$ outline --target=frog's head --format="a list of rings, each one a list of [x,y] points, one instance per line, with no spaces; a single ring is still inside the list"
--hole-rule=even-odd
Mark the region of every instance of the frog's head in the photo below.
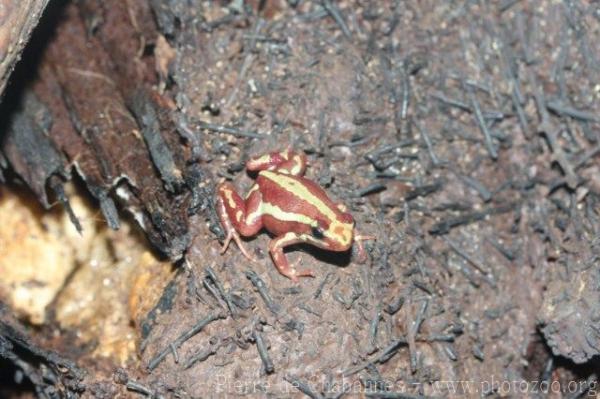
[[[351,247],[353,242],[354,228],[355,223],[353,217],[348,213],[344,212],[340,212],[334,220],[329,223],[319,221],[317,226],[313,226],[311,230],[311,242],[315,245],[328,250],[335,251],[346,251]]]

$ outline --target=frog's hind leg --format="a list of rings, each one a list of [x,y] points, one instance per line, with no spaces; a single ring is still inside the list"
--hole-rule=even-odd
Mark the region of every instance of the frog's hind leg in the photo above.
[[[220,253],[224,253],[232,240],[234,240],[244,255],[250,260],[254,260],[243,244],[240,235],[245,236],[251,236],[256,234],[262,227],[262,220],[260,212],[262,201],[262,197],[256,183],[251,189],[245,201],[239,195],[231,183],[226,182],[219,185],[217,189],[217,213],[224,229],[227,234]]]
[[[312,270],[297,271],[293,265],[290,265],[283,251],[284,248],[291,245],[307,242],[307,239],[304,235],[291,232],[285,234],[272,240],[269,245],[269,250],[274,263],[281,274],[291,279],[292,281],[297,282],[299,277],[314,277],[315,275]]]
[[[283,150],[285,151],[272,152],[268,154],[251,158],[246,165],[247,170],[251,171],[272,170],[296,176],[302,176],[305,172],[307,164],[307,159],[305,153],[296,152],[289,149]]]

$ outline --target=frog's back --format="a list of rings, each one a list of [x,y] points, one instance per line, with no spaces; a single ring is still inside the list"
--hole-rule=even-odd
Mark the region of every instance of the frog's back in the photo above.
[[[295,176],[274,171],[261,171],[256,180],[262,194],[263,203],[279,208],[283,213],[288,214],[303,215],[312,220],[319,220],[329,223],[336,219],[339,212],[332,200],[328,197],[326,193],[319,185],[312,181],[300,176]]]

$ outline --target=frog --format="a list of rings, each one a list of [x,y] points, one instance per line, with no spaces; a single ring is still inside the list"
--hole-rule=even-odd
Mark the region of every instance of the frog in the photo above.
[[[226,181],[219,184],[216,189],[216,211],[225,233],[225,238],[220,253],[224,254],[233,239],[244,256],[252,261],[256,261],[246,248],[239,236],[250,237],[258,234],[263,228],[275,237],[268,244],[271,258],[279,273],[295,282],[301,277],[316,277],[312,269],[299,270],[289,262],[284,252],[284,248],[298,244],[308,244],[328,251],[343,252],[351,249],[356,243],[359,262],[364,262],[367,254],[361,242],[375,238],[358,234],[354,218],[343,203],[332,200],[321,186],[304,176],[308,164],[306,154],[288,148],[282,151],[275,151],[250,158],[245,165],[248,172],[256,175],[255,181],[244,198],[240,196],[231,182]]]

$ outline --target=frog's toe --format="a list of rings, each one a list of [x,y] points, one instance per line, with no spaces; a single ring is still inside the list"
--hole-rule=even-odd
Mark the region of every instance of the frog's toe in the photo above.
[[[288,276],[292,281],[297,282],[299,281],[299,277],[314,277],[316,276],[313,270],[311,269],[304,269],[299,271],[294,267],[292,267],[289,275]]]
[[[315,277],[315,273],[309,269],[304,269],[299,271],[293,266],[289,266],[282,268],[278,268],[280,273],[291,280],[295,283],[299,283],[299,277]]]
[[[226,251],[233,237],[233,236],[230,232],[226,237],[220,250],[220,254],[223,255]]]
[[[301,277],[315,277],[316,275],[314,271],[310,269],[306,269],[298,272],[296,272],[296,276]]]
[[[228,232],[223,245],[220,252],[221,254],[225,253],[229,245],[232,240],[236,242],[236,244],[244,256],[251,261],[255,262],[256,260],[248,251],[245,247],[238,233],[233,230],[228,231]]]
[[[255,262],[257,261],[248,251],[242,243],[242,242],[238,235],[238,237],[236,240],[234,236],[234,240],[235,240],[243,255],[249,260],[253,262]]]

